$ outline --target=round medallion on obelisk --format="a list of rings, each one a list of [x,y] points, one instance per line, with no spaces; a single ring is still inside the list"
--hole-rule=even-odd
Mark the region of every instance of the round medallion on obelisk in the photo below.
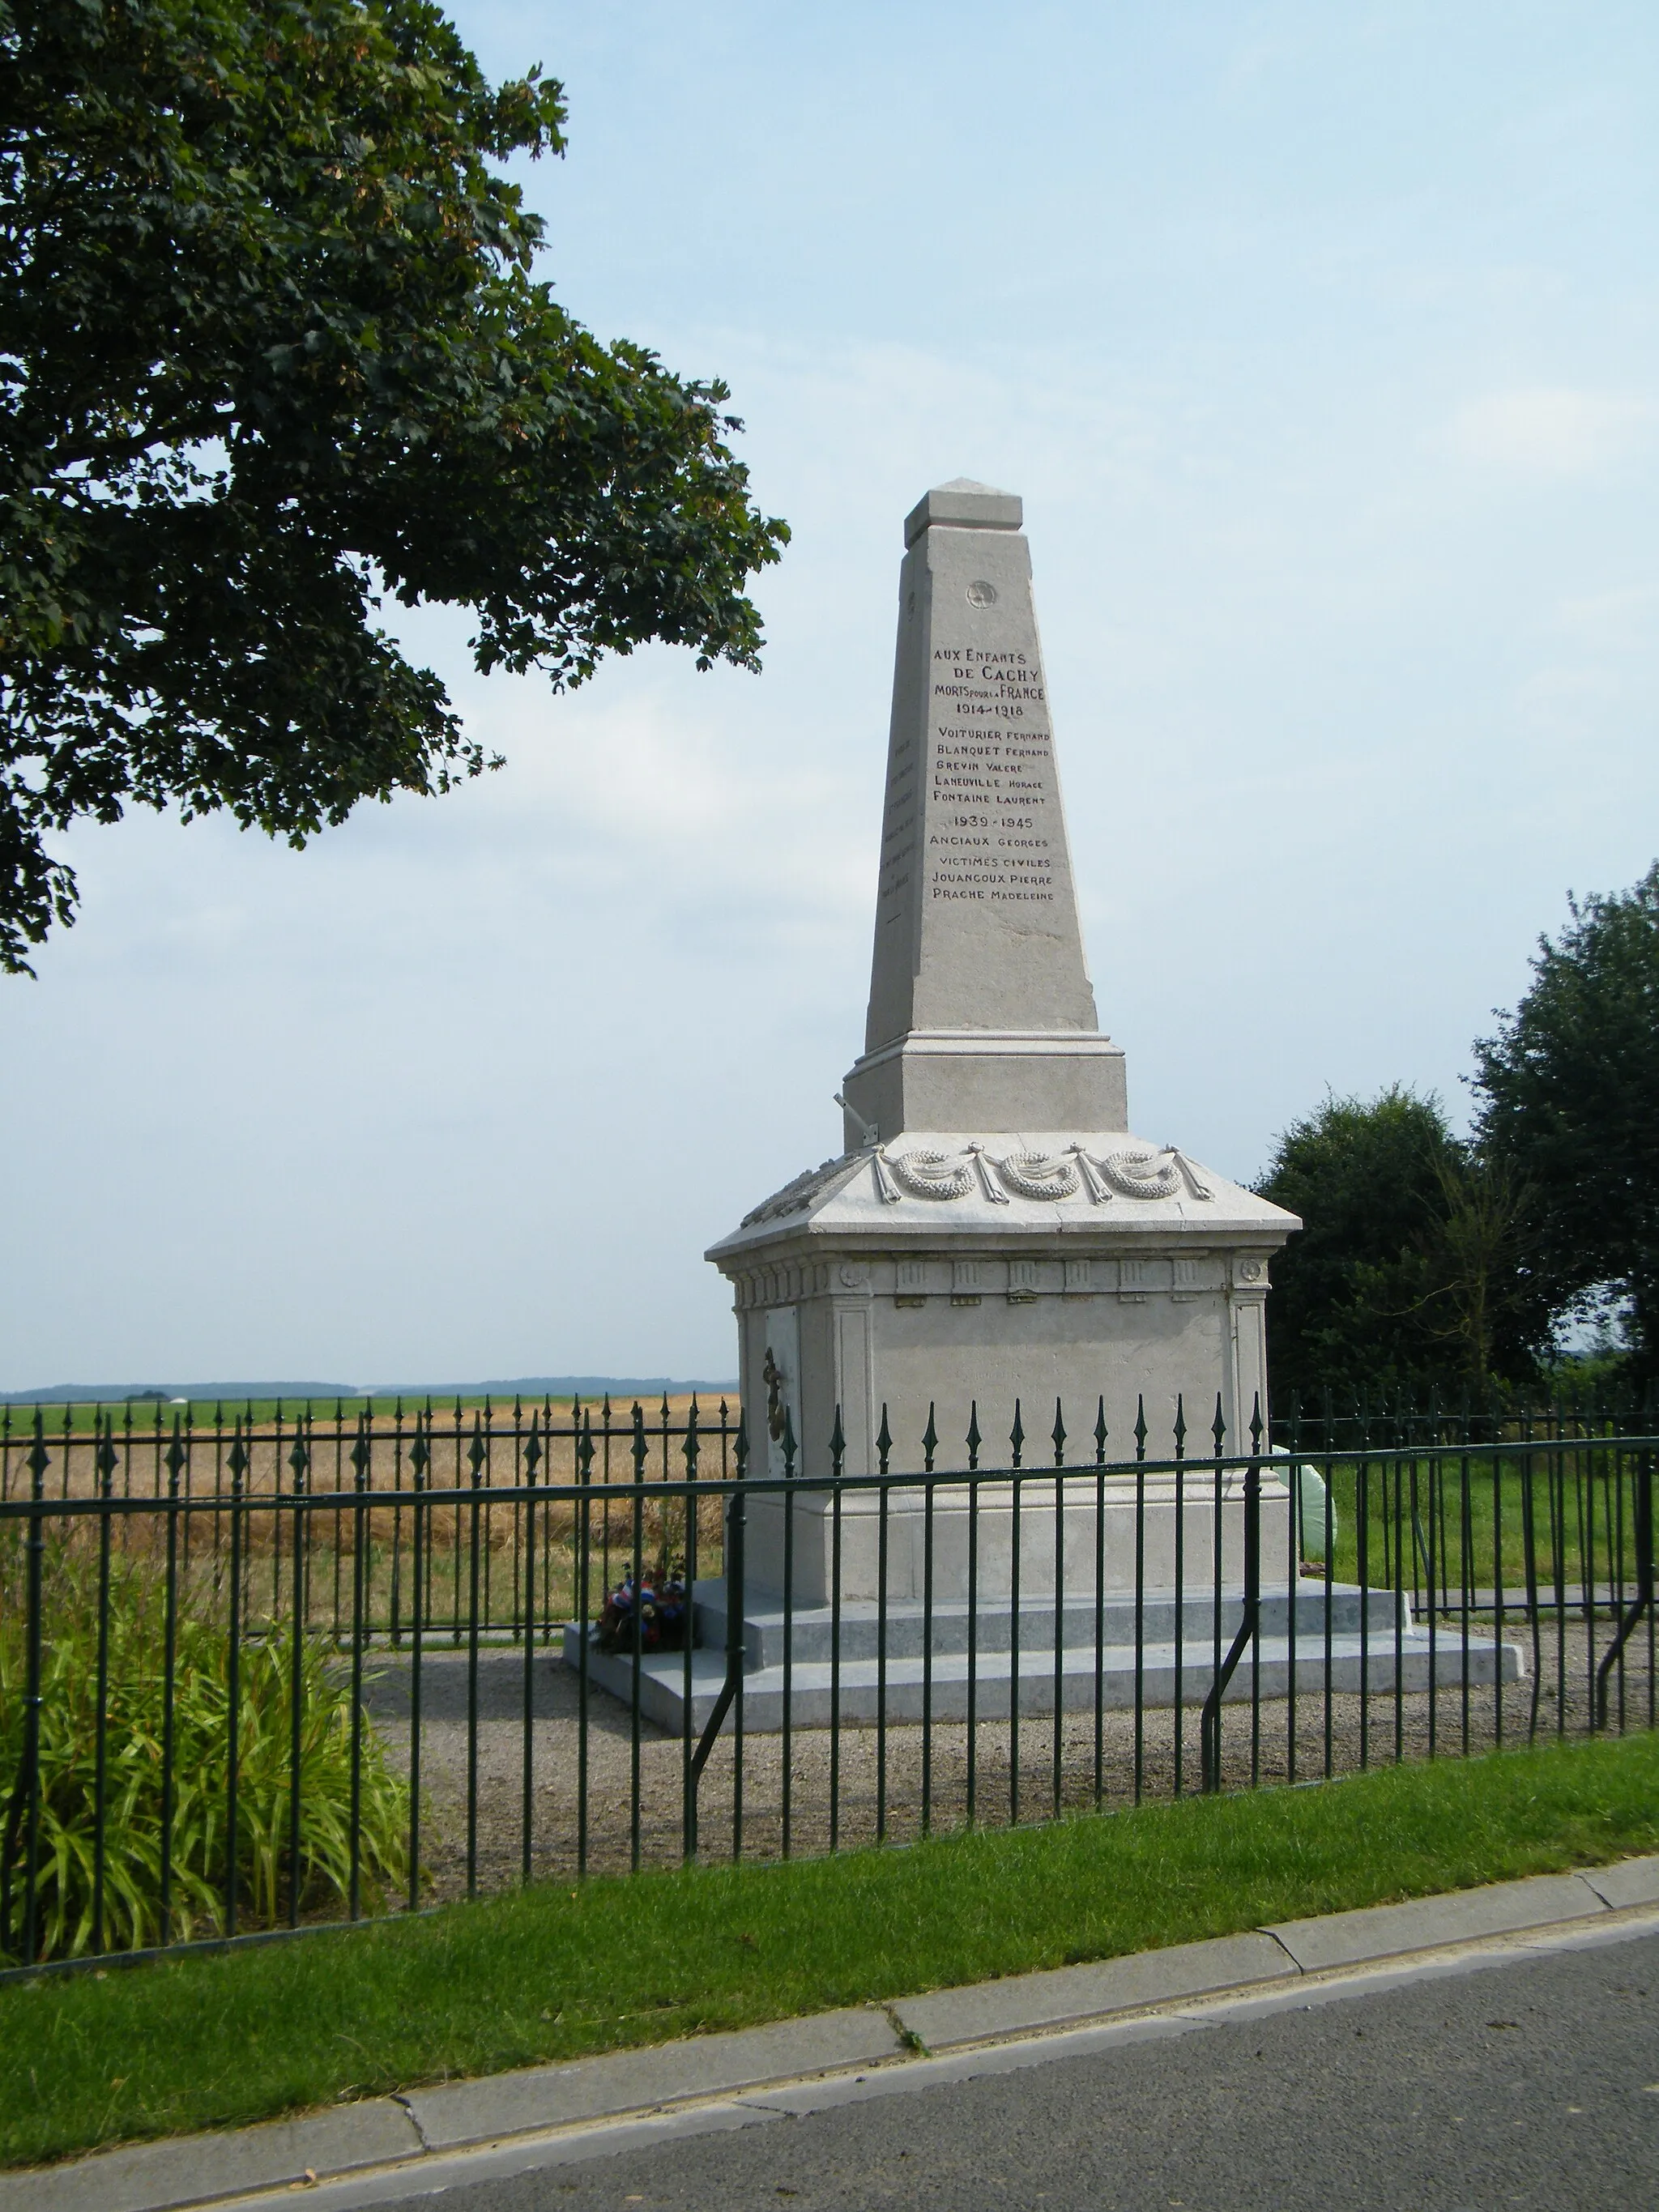
[[[967,586],[966,597],[969,604],[977,608],[987,608],[995,604],[998,595],[995,586],[987,580],[975,580]]]

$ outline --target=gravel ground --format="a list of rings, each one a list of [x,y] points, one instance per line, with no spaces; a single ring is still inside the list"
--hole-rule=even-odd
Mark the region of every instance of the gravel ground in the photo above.
[[[531,1872],[544,1880],[574,1875],[583,1857],[594,1872],[678,1862],[684,1845],[684,1745],[647,1723],[635,1747],[625,1705],[590,1689],[585,1774],[576,1677],[553,1653],[537,1653],[531,1672],[528,1765]],[[509,1648],[481,1653],[472,1722],[465,1653],[428,1653],[424,1668],[421,1744],[423,1864],[437,1899],[465,1893],[471,1879],[481,1891],[512,1884],[523,1872],[526,1788],[524,1655]],[[970,1747],[966,1725],[936,1723],[927,1741],[920,1725],[869,1727],[794,1731],[789,1745],[787,1849],[804,1854],[921,1832],[925,1791],[933,1826],[959,1826],[968,1815]],[[1436,1695],[1298,1697],[1293,1732],[1287,1700],[1263,1700],[1254,1732],[1249,1705],[1228,1705],[1223,1722],[1223,1786],[1233,1788],[1355,1771],[1362,1763],[1486,1751],[1499,1741],[1498,1701],[1491,1689],[1451,1687]],[[1134,1715],[1107,1711],[1097,1745],[1092,1713],[1064,1715],[1057,1734],[1051,1717],[1023,1720],[1015,1745],[1006,1720],[980,1724],[972,1747],[975,1818],[988,1825],[1047,1816],[1057,1809],[1132,1803],[1137,1778]],[[775,1857],[785,1849],[783,1738],[748,1735],[741,1745],[741,1849],[744,1856]],[[1559,1698],[1556,1638],[1545,1638],[1539,1686],[1538,1734],[1584,1733],[1590,1717],[1586,1643],[1582,1627],[1565,1636],[1566,1698]],[[703,1857],[729,1856],[738,1833],[735,1745],[727,1733],[712,1754],[699,1790],[699,1844]],[[378,1665],[369,1704],[393,1765],[410,1770],[409,1668],[401,1658]],[[1142,1796],[1164,1798],[1176,1790],[1175,1717],[1165,1709],[1144,1715],[1139,1762]],[[1530,1678],[1502,1692],[1502,1742],[1524,1742],[1533,1717]],[[1182,1714],[1180,1787],[1195,1789],[1200,1773],[1199,1709]],[[1629,1675],[1627,1714],[1632,1726],[1650,1721],[1645,1648]]]

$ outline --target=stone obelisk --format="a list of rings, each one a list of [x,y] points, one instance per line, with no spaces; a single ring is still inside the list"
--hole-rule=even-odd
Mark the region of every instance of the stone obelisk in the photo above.
[[[848,1141],[855,1146],[870,1127],[885,1139],[907,1129],[1123,1128],[1127,1121],[1122,1054],[1100,1033],[1082,945],[1019,498],[962,479],[928,493],[906,521],[875,941],[865,1053],[847,1079]]]
[[[875,1470],[887,1436],[892,1469],[921,1469],[930,1420],[935,1473],[967,1468],[974,1425],[981,1468],[1008,1463],[1017,1407],[1025,1436],[1047,1437],[1061,1407],[1074,1466],[1103,1419],[1109,1461],[1133,1458],[1142,1412],[1152,1458],[1168,1455],[1177,1407],[1205,1449],[1218,1406],[1231,1449],[1243,1449],[1254,1409],[1267,1410],[1263,1313],[1269,1258],[1298,1224],[1286,1213],[1167,1146],[1129,1134],[1122,1054],[1099,1029],[1081,939],[1020,504],[1014,496],[962,479],[927,494],[907,522],[866,1044],[843,1085],[845,1150],[761,1204],[708,1255],[732,1283],[754,1473],[828,1474],[836,1435],[848,1474]],[[788,1543],[796,1597],[822,1599],[830,1585],[827,1492],[799,1492]],[[896,1495],[883,1540],[890,1596],[921,1588],[919,1520]],[[1218,1517],[1188,1484],[1184,1572],[1206,1573],[1214,1527],[1223,1526],[1224,1564],[1243,1524],[1231,1497]],[[932,1588],[943,1594],[958,1571],[965,1501],[934,1490]],[[842,1595],[867,1595],[873,1556],[856,1524],[875,1507],[872,1492],[842,1502]],[[750,1568],[763,1583],[782,1577],[782,1512],[763,1492],[750,1506]],[[1104,1553],[1114,1580],[1131,1579],[1134,1517],[1109,1483]],[[1098,1491],[1083,1483],[1066,1555],[1093,1570]],[[981,1595],[994,1589],[995,1514],[982,1497],[975,1523]],[[1141,1538],[1170,1550],[1174,1504],[1154,1496]],[[1285,1516],[1276,1504],[1263,1537],[1283,1558]],[[1023,1588],[1041,1588],[1041,1565],[1030,1563]]]

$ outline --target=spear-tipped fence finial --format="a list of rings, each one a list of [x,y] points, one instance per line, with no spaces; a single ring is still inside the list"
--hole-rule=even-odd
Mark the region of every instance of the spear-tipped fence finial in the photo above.
[[[682,1452],[685,1462],[688,1480],[696,1480],[701,1446],[699,1434],[697,1402],[694,1395],[689,1409]]]

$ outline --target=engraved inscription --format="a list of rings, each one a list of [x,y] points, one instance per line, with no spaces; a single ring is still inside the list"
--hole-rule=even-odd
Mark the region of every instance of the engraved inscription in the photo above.
[[[1053,757],[1045,694],[1033,656],[1019,649],[994,650],[965,644],[934,647],[931,673],[928,830],[925,881],[929,901],[964,900],[1021,908],[1053,906],[1055,897],[1054,857],[1060,836],[1058,810],[1053,802]],[[890,820],[896,820],[890,783]]]

